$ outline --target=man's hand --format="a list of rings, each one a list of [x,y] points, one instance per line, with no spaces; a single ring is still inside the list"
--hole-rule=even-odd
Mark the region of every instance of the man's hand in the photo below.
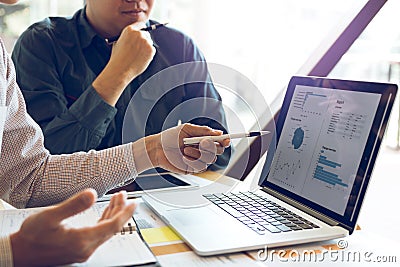
[[[146,137],[138,141],[133,144],[133,152],[138,173],[150,168],[160,167],[167,170],[178,173],[198,173],[206,170],[208,166],[216,161],[218,155],[223,153],[225,147],[229,146],[231,140],[227,139],[219,142],[215,142],[205,139],[200,142],[198,146],[185,146],[183,142],[183,138],[191,137],[204,136],[221,135],[222,131],[213,129],[207,126],[199,126],[187,123],[182,125],[168,129],[158,134]]]
[[[119,232],[126,222],[133,214],[135,207],[134,203],[126,204],[126,196],[121,192],[113,196],[108,207],[107,207],[97,225],[91,227],[77,228],[68,228],[62,224],[63,220],[79,213],[87,209],[93,205],[96,200],[97,196],[96,192],[90,188],[79,193],[67,200],[55,206],[47,208],[40,212],[27,218],[22,225],[19,231],[11,235],[11,241],[14,263],[15,266],[43,266],[67,264],[86,261],[95,250],[99,246],[114,235],[115,233]]]
[[[113,45],[112,52],[110,59],[106,66],[93,83],[92,85],[102,98],[109,104],[113,106],[115,105],[126,86],[135,78],[147,69],[155,54],[155,49],[149,33],[145,31],[139,31],[146,25],[142,22],[138,22],[124,28],[117,42]]]
[[[155,49],[149,32],[139,30],[147,26],[143,23],[135,23],[124,28],[117,42],[113,46],[111,57],[108,64],[119,70],[120,75],[125,77],[127,83],[129,83],[137,76],[146,70],[155,55]]]

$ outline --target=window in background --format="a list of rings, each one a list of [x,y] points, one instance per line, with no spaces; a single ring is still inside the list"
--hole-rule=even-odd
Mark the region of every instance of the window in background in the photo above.
[[[326,37],[350,13],[355,15],[365,4],[367,0],[344,0],[330,1],[308,0],[299,1],[295,0],[272,1],[256,0],[246,2],[235,0],[165,0],[156,2],[153,17],[162,22],[169,22],[170,26],[182,30],[193,38],[205,55],[208,62],[226,65],[237,70],[249,78],[263,94],[267,103],[271,104],[278,94],[287,84],[290,77],[296,73],[312,53]],[[256,94],[244,87],[236,92],[250,100],[249,104],[256,103],[258,99],[252,99]],[[249,116],[244,115],[242,121],[247,123],[246,127],[251,127],[255,121]],[[230,99],[220,90],[224,101]]]
[[[5,44],[8,51],[11,52],[16,39],[28,26],[49,16],[68,16],[73,15],[75,11],[82,7],[84,0],[70,0],[66,1],[58,0],[20,0],[16,5],[6,5],[0,4],[0,34]]]
[[[387,1],[387,2],[361,35],[341,59],[332,71],[329,76],[338,78],[351,79],[366,80],[382,82],[389,82],[399,84],[400,80],[400,18],[397,13],[400,9],[400,1]],[[397,97],[392,113],[391,118],[385,140],[386,144],[394,148],[400,149],[399,112],[399,97]]]
[[[190,35],[201,48],[209,62],[223,64],[236,69],[251,79],[264,94],[268,102],[272,101],[275,96],[286,84],[290,76],[296,72],[312,52],[336,25],[349,11],[358,10],[364,5],[366,1],[352,0],[325,1],[313,0],[305,0],[301,1],[293,0],[275,1],[255,0],[247,2],[235,0],[164,0],[156,2],[154,16],[163,22],[169,20],[171,26],[179,29]],[[243,93],[252,94],[244,89]]]

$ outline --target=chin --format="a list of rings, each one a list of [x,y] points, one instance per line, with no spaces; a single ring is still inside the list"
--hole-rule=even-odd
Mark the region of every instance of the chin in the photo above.
[[[123,13],[123,16],[129,18],[129,24],[131,24],[137,22],[145,22],[149,19],[148,18],[147,14],[141,13]]]

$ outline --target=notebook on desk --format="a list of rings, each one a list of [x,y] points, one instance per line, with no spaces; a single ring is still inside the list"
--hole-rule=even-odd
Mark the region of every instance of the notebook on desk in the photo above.
[[[202,195],[208,204],[200,207],[182,208],[162,203],[158,199],[166,199],[164,194],[144,196],[143,200],[164,220],[200,255],[210,255],[278,246],[297,244],[343,237],[352,233],[356,223],[397,91],[397,85],[391,84],[296,76],[290,80],[276,126],[275,139],[271,144],[258,182],[259,188],[251,192],[237,193],[218,192]]]
[[[98,247],[89,258],[86,262],[62,266],[96,266],[144,266],[148,267],[153,266],[160,266],[156,258],[143,239],[139,230],[133,217],[121,228],[121,230]],[[28,217],[38,212],[43,211],[43,207],[38,208],[14,209],[16,208],[0,210],[0,236],[4,235],[8,235],[19,230],[23,222]],[[95,225],[101,217],[109,203],[103,202],[101,203],[96,203],[88,209],[74,216],[67,218],[62,222],[72,228],[82,228]]]

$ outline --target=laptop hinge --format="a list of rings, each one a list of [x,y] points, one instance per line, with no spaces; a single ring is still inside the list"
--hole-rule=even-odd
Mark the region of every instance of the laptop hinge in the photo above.
[[[265,192],[294,207],[322,221],[331,226],[339,226],[343,228],[344,228],[350,232],[352,232],[352,228],[339,222],[329,217],[302,204],[280,193],[269,188],[263,187],[265,188],[261,188],[261,190],[265,191]]]

